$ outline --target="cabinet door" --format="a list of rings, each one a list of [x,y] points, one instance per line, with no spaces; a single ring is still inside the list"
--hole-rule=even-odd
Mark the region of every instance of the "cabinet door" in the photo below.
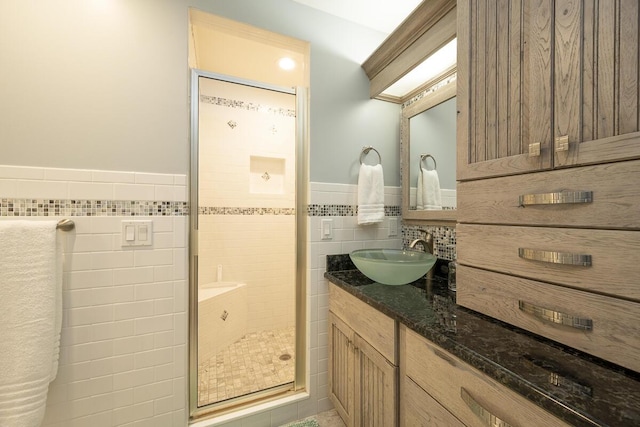
[[[392,427],[397,425],[397,367],[393,365],[386,359],[366,341],[356,334],[355,339],[356,366],[355,385],[356,409],[354,418],[356,427]]]
[[[516,174],[551,168],[552,120],[552,0],[459,0],[457,6],[458,11],[457,34],[458,39],[457,120],[457,180],[467,180],[492,176]]]
[[[353,345],[354,335],[353,330],[331,312],[329,312],[329,356],[328,360],[329,378],[329,396],[336,410],[348,427],[354,426],[354,367],[354,356]]]
[[[640,104],[638,74],[639,70],[638,25],[640,12],[638,0],[555,0],[554,49],[554,166],[559,167],[636,158],[640,157]]]

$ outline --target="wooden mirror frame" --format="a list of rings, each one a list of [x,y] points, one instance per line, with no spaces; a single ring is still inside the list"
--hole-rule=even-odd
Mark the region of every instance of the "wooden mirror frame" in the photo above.
[[[403,109],[402,113],[400,131],[400,139],[402,186],[402,216],[403,220],[408,222],[415,221],[428,221],[433,224],[445,223],[448,225],[455,224],[457,217],[457,212],[455,209],[433,210],[410,210],[410,123],[411,118],[456,96],[456,79],[450,82],[427,94],[422,98]]]

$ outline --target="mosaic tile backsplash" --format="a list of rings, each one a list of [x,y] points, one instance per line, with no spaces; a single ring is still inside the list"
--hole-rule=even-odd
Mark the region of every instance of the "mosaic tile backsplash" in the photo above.
[[[308,216],[357,216],[358,207],[354,205],[345,205],[331,204],[327,205],[315,204],[310,204],[308,207]],[[384,206],[385,216],[390,216],[395,217],[401,215],[401,206]]]
[[[419,238],[424,238],[424,232],[419,230],[425,230],[433,236],[434,240],[434,255],[441,259],[450,260],[456,259],[456,237],[455,228],[451,227],[441,226],[422,225],[418,226],[409,226],[403,225],[402,229],[403,247],[408,247],[411,242],[412,241]]]

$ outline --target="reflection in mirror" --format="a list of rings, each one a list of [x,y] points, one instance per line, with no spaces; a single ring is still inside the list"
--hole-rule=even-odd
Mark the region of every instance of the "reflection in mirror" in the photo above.
[[[404,108],[402,112],[401,127],[402,191],[402,214],[404,220],[428,220],[436,222],[455,222],[456,218],[456,167],[456,84],[454,75],[440,82],[420,98]],[[433,198],[434,193],[425,191],[437,181],[440,188],[439,197]],[[422,187],[419,192],[418,186],[419,182]]]
[[[455,167],[456,157],[456,102],[455,97],[409,118],[409,148],[410,160],[408,166],[410,177],[410,196],[409,209],[434,210],[456,208],[456,171]]]

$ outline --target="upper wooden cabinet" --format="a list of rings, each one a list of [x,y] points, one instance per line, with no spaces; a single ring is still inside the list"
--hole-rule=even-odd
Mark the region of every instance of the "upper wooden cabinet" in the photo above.
[[[639,6],[636,0],[459,0],[457,6],[458,64],[457,94],[458,110],[457,134],[458,144],[458,180],[464,180],[522,173],[554,168],[640,158],[640,103],[638,30]]]

